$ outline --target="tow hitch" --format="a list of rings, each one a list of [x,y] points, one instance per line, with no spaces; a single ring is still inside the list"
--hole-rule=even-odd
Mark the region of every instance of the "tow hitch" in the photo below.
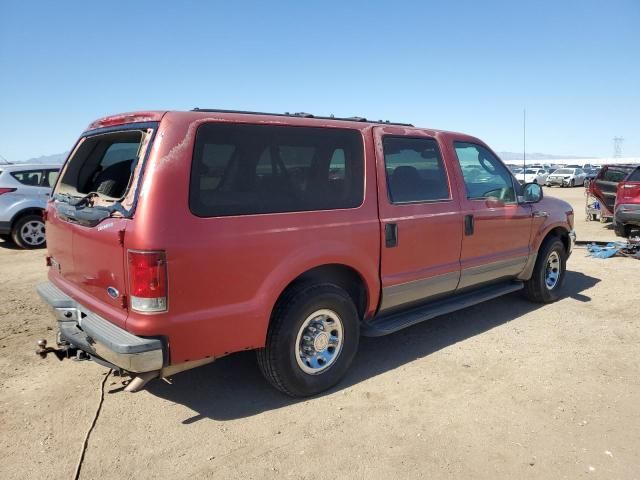
[[[89,360],[90,358],[88,354],[82,350],[78,349],[63,341],[58,341],[57,343],[59,348],[47,347],[47,339],[41,339],[37,341],[38,348],[35,353],[45,360],[48,354],[54,354],[57,359],[61,361],[67,358],[67,359],[72,358],[76,360]]]

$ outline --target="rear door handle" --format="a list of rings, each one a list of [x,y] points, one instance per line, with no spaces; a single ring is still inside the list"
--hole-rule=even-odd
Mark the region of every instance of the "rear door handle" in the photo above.
[[[474,231],[474,216],[470,214],[464,216],[464,225],[465,235],[468,236],[473,235]]]
[[[393,248],[397,246],[398,242],[398,228],[397,224],[393,223],[386,223],[385,226],[385,244],[386,248]]]

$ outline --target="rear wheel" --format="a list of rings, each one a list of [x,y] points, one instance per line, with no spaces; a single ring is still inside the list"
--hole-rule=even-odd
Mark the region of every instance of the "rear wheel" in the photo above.
[[[341,380],[350,366],[357,350],[359,339],[359,317],[355,306],[350,296],[343,289],[331,284],[301,286],[286,294],[278,303],[271,320],[265,347],[257,351],[258,362],[263,375],[274,387],[291,396],[300,397],[313,395],[330,388]]]
[[[12,231],[12,238],[15,243],[22,248],[29,249],[39,248],[44,246],[46,241],[45,232],[45,223],[41,215],[30,214],[32,215],[26,215],[15,222]]]
[[[563,243],[558,237],[550,237],[544,241],[538,253],[538,255],[532,276],[525,284],[523,292],[526,298],[533,301],[541,303],[547,303],[555,301],[559,298],[559,292],[564,282],[566,270],[566,265],[567,253]]]

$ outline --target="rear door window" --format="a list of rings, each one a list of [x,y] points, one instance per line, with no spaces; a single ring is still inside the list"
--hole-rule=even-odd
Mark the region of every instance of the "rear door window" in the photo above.
[[[491,197],[499,198],[507,203],[514,203],[516,199],[516,193],[514,187],[513,178],[502,162],[486,148],[480,145],[464,142],[454,142],[455,151],[461,168],[467,192],[467,198],[472,199],[483,199]]]
[[[190,209],[196,216],[207,217],[352,208],[358,207],[363,202],[364,184],[363,139],[358,131],[345,129],[209,123],[199,127],[196,136],[190,183]]]
[[[450,196],[448,179],[436,139],[386,136],[383,140],[383,145],[389,200],[393,203],[409,203],[444,200],[448,200]]]
[[[628,174],[628,172],[620,169],[611,168],[607,168],[607,169],[603,174],[601,180],[606,181],[619,183],[619,182],[623,181]]]
[[[43,170],[26,170],[24,171],[12,172],[12,176],[23,185],[32,186],[40,186],[43,178]]]

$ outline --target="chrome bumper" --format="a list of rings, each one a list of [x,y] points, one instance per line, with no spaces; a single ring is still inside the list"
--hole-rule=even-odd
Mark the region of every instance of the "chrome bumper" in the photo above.
[[[58,322],[60,339],[68,343],[94,357],[127,371],[136,373],[154,371],[163,368],[164,360],[162,343],[159,339],[139,337],[117,326],[82,306],[50,282],[38,284],[37,290],[42,299],[51,307]]]
[[[571,230],[570,232],[569,230],[569,237],[570,241],[569,248],[569,252],[567,253],[571,253],[573,250],[575,246],[577,236],[575,230]]]

